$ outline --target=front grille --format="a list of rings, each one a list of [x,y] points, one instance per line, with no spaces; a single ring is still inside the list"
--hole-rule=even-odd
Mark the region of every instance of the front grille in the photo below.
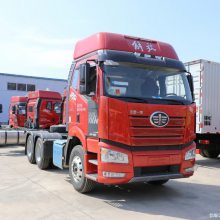
[[[169,123],[164,127],[157,127],[151,124],[149,116],[131,116],[129,117],[130,121],[130,135],[134,146],[138,146],[159,145],[168,145],[183,144],[185,128],[185,122],[186,118],[184,117],[170,117],[169,119]]]
[[[159,175],[170,174],[179,173],[180,171],[180,165],[172,165],[170,166],[162,166],[146,167],[135,167],[134,170],[134,176],[137,177],[146,176]]]

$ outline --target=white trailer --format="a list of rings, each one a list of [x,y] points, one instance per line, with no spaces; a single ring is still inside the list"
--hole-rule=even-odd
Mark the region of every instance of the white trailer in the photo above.
[[[194,82],[194,91],[196,104],[197,108],[196,119],[196,138],[197,148],[200,149],[200,154],[205,157],[212,158],[216,158],[220,153],[220,63],[200,59],[200,60],[193,61],[185,63],[186,69],[192,74]]]

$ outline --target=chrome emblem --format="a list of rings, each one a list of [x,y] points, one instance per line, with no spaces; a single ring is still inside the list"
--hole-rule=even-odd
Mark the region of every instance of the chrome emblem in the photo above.
[[[151,124],[157,127],[164,127],[168,124],[169,120],[169,116],[166,113],[162,112],[155,112],[151,114],[150,119]]]

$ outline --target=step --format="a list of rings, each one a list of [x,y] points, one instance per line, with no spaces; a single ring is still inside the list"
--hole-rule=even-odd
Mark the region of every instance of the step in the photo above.
[[[97,181],[97,178],[98,174],[96,173],[92,173],[94,174],[86,174],[86,178],[90,179],[94,181]]]
[[[95,164],[93,165],[98,165],[98,161],[95,159],[91,159],[90,158],[89,163]]]

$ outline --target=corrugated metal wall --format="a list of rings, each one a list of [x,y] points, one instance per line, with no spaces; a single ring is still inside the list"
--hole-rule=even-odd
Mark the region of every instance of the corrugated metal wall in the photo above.
[[[205,60],[198,60],[186,63],[185,63],[187,70],[193,75],[194,81],[195,97],[197,108],[197,133],[204,133],[208,132],[213,133],[220,132],[220,63],[213,62]]]
[[[196,120],[197,124],[196,129],[196,133],[201,132],[202,114],[202,108],[201,110],[202,102],[202,95],[201,97],[202,91],[201,92],[202,84],[202,65],[201,60],[199,60],[195,61],[186,63],[185,64],[187,71],[188,71],[192,74],[194,83],[194,90],[196,106],[197,107],[196,110],[197,110],[196,115]]]
[[[203,61],[204,70],[203,71],[203,85],[202,89],[203,99],[203,103],[202,107],[203,107],[204,126],[202,130],[202,132],[209,132],[213,133],[220,132],[220,63],[211,62],[205,61]]]

